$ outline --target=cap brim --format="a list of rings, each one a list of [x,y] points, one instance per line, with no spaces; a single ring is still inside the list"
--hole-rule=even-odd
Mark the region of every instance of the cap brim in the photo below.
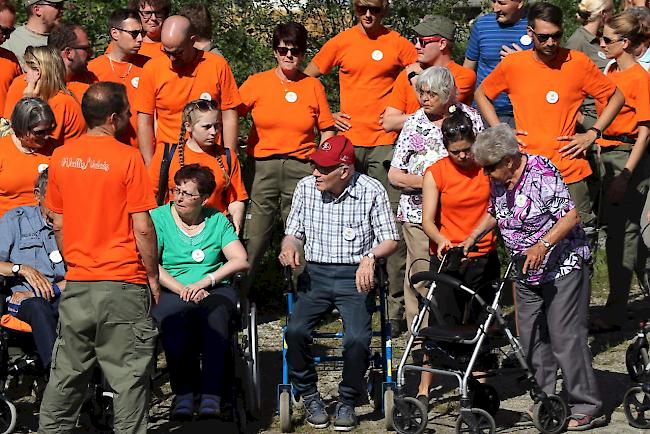
[[[341,164],[339,161],[333,160],[322,154],[317,152],[314,152],[309,159],[317,165],[323,167],[332,167]]]

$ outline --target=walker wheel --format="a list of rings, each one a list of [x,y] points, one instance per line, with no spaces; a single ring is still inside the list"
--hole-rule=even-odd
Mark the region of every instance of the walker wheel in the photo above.
[[[623,405],[624,412],[629,424],[633,427],[641,429],[649,429],[650,425],[649,414],[645,414],[650,412],[650,398],[649,394],[643,391],[642,387],[637,386],[628,390],[624,396]]]
[[[550,395],[535,404],[533,410],[533,422],[536,428],[543,434],[557,434],[564,431],[568,414],[568,408],[562,399],[556,395]]]
[[[640,344],[637,341],[628,346],[625,357],[625,362],[628,373],[632,381],[637,382],[642,382],[644,377],[648,374],[644,360],[643,351],[648,352],[648,342],[646,341]]]
[[[287,433],[292,431],[291,412],[290,401],[291,399],[290,394],[286,389],[280,393],[279,404],[280,428],[282,433]]]
[[[0,434],[9,434],[14,431],[17,419],[17,414],[15,406],[9,401],[5,397],[0,397]]]
[[[428,413],[425,405],[415,398],[410,397],[396,399],[392,414],[393,423],[396,431],[401,434],[419,434],[423,433],[428,422]]]
[[[479,383],[470,391],[471,401],[471,407],[476,408],[480,408],[486,411],[493,416],[496,414],[500,406],[500,399],[495,388],[493,386],[486,384]]]
[[[457,420],[455,429],[457,434],[494,434],[496,430],[494,419],[488,412],[480,408],[472,408],[470,409],[461,409],[461,412]]]

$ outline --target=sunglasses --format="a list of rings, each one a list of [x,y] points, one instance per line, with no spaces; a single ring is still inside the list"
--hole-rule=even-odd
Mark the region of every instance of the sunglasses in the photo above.
[[[165,18],[167,14],[168,13],[164,10],[153,10],[147,11],[143,10],[139,10],[138,12],[145,20],[149,20],[154,15],[158,18]]]
[[[607,45],[609,45],[615,43],[620,42],[624,40],[624,38],[620,39],[613,39],[606,36],[601,36],[600,39]]]
[[[551,34],[547,34],[537,33],[530,27],[528,27],[528,28],[538,40],[541,44],[545,44],[548,40],[552,38],[554,41],[559,42],[563,36],[563,32],[561,31]]]
[[[56,2],[58,3],[44,1],[42,2],[36,3],[39,5],[44,5],[49,6],[58,10],[62,10],[64,9],[64,5],[63,2]]]
[[[15,29],[15,27],[8,27],[0,26],[0,33],[6,38],[10,36],[11,34]]]
[[[501,162],[502,161],[498,161],[498,162],[488,165],[483,166],[484,173],[489,174],[495,171]]]
[[[281,46],[276,48],[275,47],[275,51],[282,56],[285,56],[290,52],[292,56],[299,56],[303,54],[303,50],[299,48],[295,47],[289,47]]]
[[[466,134],[470,132],[471,128],[467,125],[460,125],[456,127],[448,127],[443,129],[443,134],[446,136],[452,136],[458,134]]]
[[[419,37],[413,37],[413,44],[415,45],[419,44],[422,48],[426,47],[427,45],[431,43],[438,42],[445,38],[438,36],[421,37],[417,36]]]
[[[32,129],[31,132],[34,136],[40,137],[44,137],[51,134],[55,127],[53,126],[42,129]]]
[[[127,30],[115,27],[113,28],[117,30],[128,34],[135,40],[138,36],[139,35],[143,37],[146,35],[146,31],[142,29],[140,30]]]
[[[372,15],[377,15],[381,13],[382,12],[382,8],[381,7],[373,6],[366,6],[356,5],[355,8],[358,14],[363,15],[367,14],[368,10]]]

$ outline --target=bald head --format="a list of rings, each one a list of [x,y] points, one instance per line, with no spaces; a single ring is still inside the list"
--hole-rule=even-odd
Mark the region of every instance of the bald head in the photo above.
[[[166,19],[163,24],[161,36],[161,41],[164,51],[169,58],[174,69],[184,66],[192,61],[196,56],[196,49],[193,47],[196,37],[191,31],[192,26],[190,22],[186,17],[175,15]]]

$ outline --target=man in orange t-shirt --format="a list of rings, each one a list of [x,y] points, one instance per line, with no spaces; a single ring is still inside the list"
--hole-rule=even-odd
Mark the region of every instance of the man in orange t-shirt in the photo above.
[[[164,56],[161,43],[161,32],[164,21],[168,16],[171,10],[171,2],[168,0],[129,0],[129,9],[137,10],[140,16],[143,28],[146,33],[143,39],[140,49],[138,53],[151,59]]]
[[[48,38],[48,47],[52,47],[58,51],[63,59],[66,71],[65,81],[66,85],[79,101],[81,101],[83,94],[90,84],[97,82],[98,78],[88,70],[88,63],[93,52],[89,40],[87,33],[82,26],[74,24],[63,23],[58,25],[53,29]]]
[[[91,86],[83,97],[82,108],[89,129],[87,134],[58,148],[52,156],[46,200],[58,247],[67,263],[66,288],[59,306],[59,331],[53,356],[49,382],[44,393],[40,412],[39,433],[72,432],[77,421],[77,410],[84,401],[92,371],[98,363],[114,391],[115,432],[146,433],[148,419],[150,367],[153,361],[157,329],[149,313],[159,296],[157,240],[155,230],[148,211],[156,207],[147,173],[138,151],[117,141],[114,136],[129,124],[129,107],[124,85],[102,81]]]
[[[387,190],[393,210],[397,208],[401,192],[390,185],[387,175],[393,152],[393,145],[397,137],[395,133],[383,131],[381,117],[396,78],[403,68],[416,61],[417,54],[413,45],[398,33],[385,27],[380,23],[389,10],[389,0],[351,0],[358,22],[355,26],[340,33],[325,43],[304,71],[314,77],[329,73],[334,67],[339,66],[340,98],[340,111],[333,114],[337,128],[352,141],[355,149],[356,170],[379,180]],[[404,243],[400,242],[398,253],[388,258],[388,272],[390,281],[389,316],[397,322],[403,317],[403,296],[404,260],[406,251]],[[399,334],[399,327],[393,331]]]
[[[416,63],[410,65],[400,73],[396,80],[387,102],[382,121],[383,128],[387,131],[399,132],[407,118],[421,107],[414,88],[417,77],[423,70],[433,66],[444,66],[450,70],[454,79],[457,90],[457,100],[469,106],[473,100],[474,88],[476,81],[476,73],[472,70],[459,65],[452,60],[451,56],[456,30],[456,25],[451,19],[438,15],[427,16],[417,25],[413,27],[413,31],[419,35],[415,40],[415,46],[418,54]]]
[[[191,24],[187,18],[180,16],[171,16],[164,23],[161,39],[166,56],[150,60],[144,65],[136,96],[134,109],[138,114],[137,128],[138,144],[146,164],[150,162],[156,147],[166,143],[177,143],[179,139],[182,111],[187,103],[196,99],[202,99],[219,101],[222,112],[223,132],[223,144],[236,153],[238,134],[238,116],[237,109],[241,101],[235,80],[229,65],[223,57],[212,53],[199,50],[194,47],[195,36],[191,34]],[[154,114],[157,122],[156,130],[154,134]]]
[[[587,56],[580,52],[562,48],[558,45],[562,35],[562,10],[544,1],[531,6],[528,17],[529,26],[528,33],[534,45],[532,50],[516,52],[505,57],[480,85],[475,94],[475,100],[486,122],[492,127],[500,123],[491,101],[502,92],[507,93],[512,103],[518,136],[526,145],[526,153],[542,155],[550,159],[562,175],[585,226],[594,226],[596,222],[591,207],[589,192],[585,178],[592,173],[585,156],[587,150],[614,118],[624,103],[623,94],[598,68]],[[605,107],[593,127],[583,134],[575,134],[578,112],[586,94],[590,95]]]
[[[112,48],[111,52],[98,57],[89,62],[88,68],[100,81],[109,81],[124,84],[130,105],[135,105],[135,96],[143,66],[150,58],[138,54],[145,32],[141,23],[138,13],[128,9],[118,9],[112,13],[109,19],[109,33],[111,40]],[[137,147],[137,136],[136,132],[137,122],[137,113],[132,111],[130,124],[127,128],[117,139],[132,146]]]

